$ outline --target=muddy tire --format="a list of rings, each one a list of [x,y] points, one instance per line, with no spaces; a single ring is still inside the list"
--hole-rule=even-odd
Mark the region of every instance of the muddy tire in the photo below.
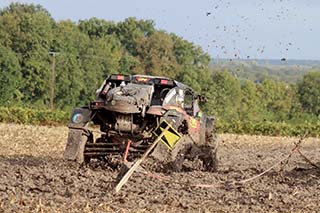
[[[184,143],[186,144],[182,144],[178,147],[175,148],[177,149],[173,151],[171,166],[172,171],[177,172],[178,172],[182,171],[183,167],[184,160],[185,160],[187,156],[190,152],[191,148],[191,144],[189,143]],[[182,143],[187,141],[183,140]],[[178,154],[174,154],[175,151]]]
[[[217,154],[218,146],[218,141],[217,137],[214,123],[214,119],[206,116],[205,121],[205,143],[200,147],[202,154],[201,152],[200,158],[203,162],[203,167],[205,171],[209,171],[212,172],[217,171],[218,167],[218,158]]]
[[[207,146],[202,146],[201,148],[202,152],[200,156],[199,157],[203,163],[203,170],[205,171],[214,172],[218,170],[218,165],[217,150],[212,148],[213,147]]]

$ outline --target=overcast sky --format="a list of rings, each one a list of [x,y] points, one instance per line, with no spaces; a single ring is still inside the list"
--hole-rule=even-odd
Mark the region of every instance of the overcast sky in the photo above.
[[[117,0],[113,1],[109,0],[26,0],[17,2],[40,4],[49,11],[56,20],[70,19],[76,21],[93,17],[116,21],[121,21],[128,17],[136,17],[140,19],[151,19],[155,21],[156,27],[176,34],[199,45],[214,58],[248,58],[279,59],[283,58],[292,59],[320,59],[320,0],[157,0]],[[6,7],[13,1],[9,0],[0,0],[0,8]]]

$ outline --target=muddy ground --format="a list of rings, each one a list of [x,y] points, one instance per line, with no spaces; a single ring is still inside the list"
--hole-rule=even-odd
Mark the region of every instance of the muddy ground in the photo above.
[[[320,211],[320,171],[304,161],[298,153],[293,154],[288,163],[279,166],[262,176],[242,185],[233,183],[237,181],[249,178],[276,164],[289,153],[299,138],[225,135],[220,135],[220,146],[219,153],[220,167],[218,173],[210,173],[195,171],[168,174],[154,173],[147,175],[140,173],[135,173],[118,195],[113,192],[114,182],[118,172],[99,163],[94,162],[87,166],[80,166],[61,160],[67,135],[67,127],[43,127],[7,124],[0,124],[0,212],[27,212],[31,211],[58,212],[126,212],[130,210],[134,212],[150,211],[179,212],[249,212],[273,211],[286,212],[302,212]],[[320,139],[308,138],[302,142],[301,150],[309,159],[319,165],[320,157]],[[209,188],[194,186],[198,184],[210,184]]]

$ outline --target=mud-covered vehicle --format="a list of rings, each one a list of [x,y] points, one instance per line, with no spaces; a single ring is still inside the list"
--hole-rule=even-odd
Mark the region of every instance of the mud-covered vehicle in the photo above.
[[[97,98],[87,106],[74,109],[69,126],[69,135],[64,155],[64,159],[76,161],[80,163],[89,162],[92,158],[110,160],[120,156],[123,161],[132,161],[143,155],[157,137],[161,137],[160,141],[152,151],[151,156],[155,161],[168,166],[176,171],[181,170],[185,159],[197,159],[202,162],[201,169],[212,171],[217,170],[217,143],[214,126],[214,119],[203,114],[200,109],[198,103],[206,99],[202,96],[198,95],[189,87],[170,78],[141,75],[133,75],[111,74],[97,91]],[[98,124],[99,129],[93,127]],[[165,134],[160,135],[165,130]]]

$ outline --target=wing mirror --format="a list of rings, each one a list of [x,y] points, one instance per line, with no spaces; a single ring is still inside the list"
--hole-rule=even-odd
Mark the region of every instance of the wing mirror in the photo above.
[[[206,103],[208,100],[206,96],[204,95],[198,95],[198,100],[202,103]]]

